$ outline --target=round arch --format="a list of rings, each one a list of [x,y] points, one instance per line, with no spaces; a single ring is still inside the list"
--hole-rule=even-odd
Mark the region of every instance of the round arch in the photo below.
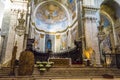
[[[107,0],[103,1],[103,2],[100,7],[100,14],[101,14],[107,17],[111,23],[113,32],[114,44],[114,48],[117,44],[116,34],[115,30],[116,32],[115,27],[116,20],[120,18],[120,6],[116,1],[110,0]]]
[[[59,1],[50,0],[48,1],[44,1],[38,4],[35,9],[33,13],[33,20],[32,20],[34,24],[35,29],[39,31],[46,32],[55,33],[67,30],[71,24],[72,18],[70,15],[69,11],[66,6],[61,3],[57,2]],[[65,13],[66,17],[67,18],[60,21],[61,22],[54,23],[54,20],[50,22],[53,22],[53,24],[50,24],[50,25],[44,21],[41,20],[39,23],[36,19],[36,13],[38,9],[40,6],[43,7],[42,5],[49,4],[49,3],[56,4],[58,7],[59,5],[59,8],[63,9]],[[42,26],[42,28],[40,28],[40,24],[43,24],[45,27]],[[63,27],[63,25],[64,23],[65,25],[64,26],[66,27]],[[49,21],[51,20],[47,20],[45,21]],[[58,25],[58,27],[54,27],[57,26]],[[58,28],[60,29],[55,29]]]

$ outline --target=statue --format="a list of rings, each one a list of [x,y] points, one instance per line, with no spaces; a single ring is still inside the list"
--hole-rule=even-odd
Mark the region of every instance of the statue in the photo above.
[[[104,30],[103,32],[104,26],[103,25],[103,21],[100,21],[99,24],[98,29],[99,31],[97,35],[100,41],[100,42],[104,40],[105,36],[106,36]]]
[[[20,13],[20,18],[18,20],[19,24],[18,22],[18,27],[17,25],[15,29],[16,33],[20,36],[23,35],[25,31],[25,27],[24,24],[25,20],[23,19],[24,15],[24,13]]]

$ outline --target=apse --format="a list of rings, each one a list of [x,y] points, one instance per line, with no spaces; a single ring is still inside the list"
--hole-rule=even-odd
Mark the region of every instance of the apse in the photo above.
[[[41,0],[39,4],[36,5],[34,11],[33,9],[32,20],[32,25],[34,28],[34,38],[35,40],[34,45],[34,49],[38,51],[46,52],[50,49],[53,52],[59,52],[68,50],[69,47],[74,48],[75,46],[73,42],[75,41],[73,40],[72,39],[72,34],[76,34],[76,24],[75,26],[71,26],[74,22],[75,24],[75,19],[77,19],[76,13],[77,13],[76,5],[76,1],[71,0],[69,1],[65,1],[65,2],[61,0],[57,1],[53,0]],[[76,36],[75,35],[73,39],[75,39]]]
[[[36,28],[38,31],[41,30],[43,30],[47,32],[53,32],[62,31],[66,29],[69,25],[69,18],[67,12],[64,7],[62,7],[59,3],[55,2],[57,3],[51,1],[47,1],[45,2],[40,4],[36,7],[34,15]]]

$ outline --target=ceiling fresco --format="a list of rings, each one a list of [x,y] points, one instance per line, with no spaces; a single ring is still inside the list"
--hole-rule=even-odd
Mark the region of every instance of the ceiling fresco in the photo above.
[[[45,32],[57,32],[66,30],[72,23],[71,21],[75,19],[76,15],[76,8],[75,1],[77,0],[40,0],[39,5],[38,3],[34,13],[34,20],[36,28],[41,31],[42,29]]]
[[[42,5],[38,7],[36,14],[35,14],[37,19],[49,24],[55,23],[67,20],[67,15],[64,9],[58,5],[51,2],[49,3],[47,3]]]

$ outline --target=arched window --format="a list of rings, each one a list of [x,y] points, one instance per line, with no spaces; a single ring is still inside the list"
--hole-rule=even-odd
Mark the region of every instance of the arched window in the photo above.
[[[52,49],[52,44],[50,38],[47,42],[47,49],[50,50]]]

